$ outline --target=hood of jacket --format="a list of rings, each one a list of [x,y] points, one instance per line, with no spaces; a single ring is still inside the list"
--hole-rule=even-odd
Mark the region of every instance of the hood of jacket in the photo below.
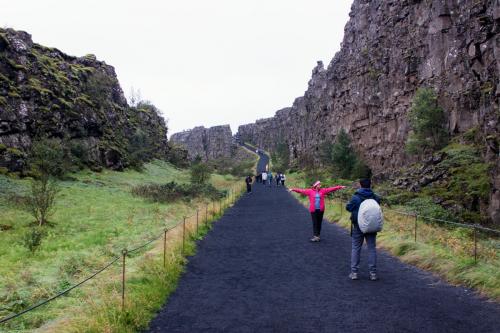
[[[362,196],[364,198],[369,198],[373,197],[374,193],[371,188],[361,188],[354,192],[358,195]]]

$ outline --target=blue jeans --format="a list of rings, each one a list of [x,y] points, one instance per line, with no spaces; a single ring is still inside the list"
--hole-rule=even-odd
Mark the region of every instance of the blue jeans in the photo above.
[[[376,247],[376,233],[366,234],[362,233],[357,225],[353,225],[352,230],[352,240],[351,263],[351,272],[358,272],[359,268],[361,249],[362,249],[363,241],[366,239],[368,250],[368,265],[370,273],[376,273],[376,264],[377,260]]]

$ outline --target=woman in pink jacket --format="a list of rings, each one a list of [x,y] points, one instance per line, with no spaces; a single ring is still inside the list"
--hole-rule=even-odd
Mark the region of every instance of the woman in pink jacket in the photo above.
[[[313,225],[313,237],[310,242],[319,242],[322,222],[325,209],[325,202],[324,198],[326,194],[345,188],[345,186],[337,186],[321,189],[321,181],[317,181],[313,184],[311,189],[304,189],[292,188],[288,191],[292,191],[304,195],[308,195],[310,203],[309,210],[311,214]]]

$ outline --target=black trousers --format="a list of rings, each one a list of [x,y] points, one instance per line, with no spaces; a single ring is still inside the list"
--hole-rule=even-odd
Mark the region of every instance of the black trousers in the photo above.
[[[250,193],[252,189],[251,186],[252,185],[248,183],[246,184],[247,186],[247,193]]]
[[[321,228],[324,212],[318,209],[314,211],[316,212],[311,212],[312,221],[313,225],[313,235],[318,237],[320,236]]]

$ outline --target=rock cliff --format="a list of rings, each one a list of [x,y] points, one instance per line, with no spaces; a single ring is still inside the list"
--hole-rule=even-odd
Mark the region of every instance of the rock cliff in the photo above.
[[[399,1],[369,0],[354,0],[341,48],[326,69],[321,62],[315,67],[305,95],[297,98],[291,107],[278,111],[274,117],[239,127],[238,133],[241,139],[272,151],[277,143],[286,142],[290,149],[292,159],[297,159],[307,152],[315,152],[324,141],[333,141],[341,128],[345,129],[353,139],[356,148],[376,174],[384,174],[415,161],[414,157],[406,155],[404,147],[409,133],[408,113],[413,97],[418,87],[431,87],[436,91],[439,103],[447,113],[449,133],[454,136],[476,127],[484,136],[484,158],[495,164],[492,176],[493,190],[491,194],[490,215],[495,220],[500,220],[500,189],[498,137],[499,130],[500,14],[500,2],[496,0],[464,0],[460,1],[442,0],[405,0]]]
[[[203,161],[207,161],[222,158],[226,158],[230,157],[234,149],[234,142],[231,130],[229,125],[222,125],[209,128],[206,128],[202,126],[193,128],[193,129],[178,133],[173,134],[170,139],[173,143],[183,145],[188,151],[188,155],[191,160],[199,156]]]
[[[29,33],[7,29],[0,29],[0,168],[22,172],[25,167],[25,158],[33,140],[41,136],[61,138],[68,147],[85,154],[85,163],[90,166],[120,169],[128,165],[131,154],[131,146],[140,144],[147,149],[149,157],[165,157],[168,151],[167,140],[167,129],[164,121],[155,107],[145,102],[136,107],[129,107],[115,74],[114,68],[90,55],[79,58],[67,55],[55,48],[48,48],[34,43]]]

